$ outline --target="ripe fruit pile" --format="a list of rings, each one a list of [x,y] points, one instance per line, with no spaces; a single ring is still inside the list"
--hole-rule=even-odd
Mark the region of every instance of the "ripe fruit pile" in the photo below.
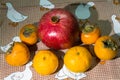
[[[47,46],[50,48],[57,50],[66,49],[68,49],[64,56],[63,60],[66,67],[71,71],[76,73],[80,72],[84,72],[88,70],[91,67],[93,55],[92,57],[91,52],[84,47],[81,45],[89,45],[95,44],[94,47],[94,51],[97,57],[101,60],[109,60],[115,58],[115,57],[117,53],[118,47],[115,41],[109,36],[100,36],[100,30],[98,26],[89,23],[85,23],[79,30],[79,23],[78,23],[76,18],[69,12],[63,9],[54,9],[43,15],[43,16],[40,20],[38,28],[34,26],[31,24],[26,25],[20,29],[20,38],[22,41],[21,43],[15,42],[13,46],[10,48],[5,56],[5,58],[8,64],[15,66],[20,66],[26,64],[29,60],[31,55],[27,46],[26,45],[32,45],[37,43],[38,38]],[[38,50],[33,58],[33,67],[35,70],[37,72],[42,75],[49,75],[55,73],[59,65],[60,64],[57,56],[54,54],[57,54],[49,50]],[[76,42],[83,43],[81,44],[75,45]]]

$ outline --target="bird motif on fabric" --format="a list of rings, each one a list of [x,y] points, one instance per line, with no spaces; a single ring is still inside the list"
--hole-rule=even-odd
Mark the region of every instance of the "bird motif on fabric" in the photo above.
[[[13,5],[9,2],[7,2],[6,5],[8,9],[7,12],[7,17],[10,21],[11,20],[12,23],[8,23],[11,24],[13,24],[13,26],[16,25],[16,27],[18,23],[23,21],[29,17],[24,15],[23,15],[14,9]]]
[[[55,6],[53,3],[48,0],[40,0],[39,6],[40,4],[40,10],[46,10],[53,9]]]
[[[119,37],[120,35],[120,21],[119,23],[120,17],[119,19],[116,15],[112,15],[111,17],[113,24],[113,29],[116,35],[117,34]]]
[[[3,79],[6,80],[31,80],[32,76],[32,71],[30,69],[31,64],[32,66],[32,62],[28,62],[30,63],[26,64],[25,69],[23,72],[16,72],[9,75],[5,78]]]

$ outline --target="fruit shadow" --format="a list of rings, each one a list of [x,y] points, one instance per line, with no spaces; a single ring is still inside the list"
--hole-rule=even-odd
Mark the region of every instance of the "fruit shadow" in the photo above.
[[[91,14],[90,18],[89,16],[89,21],[94,24],[95,24],[99,27],[101,32],[101,36],[104,35],[109,35],[110,34],[112,30],[112,26],[110,21],[108,20],[98,20],[98,16],[99,17],[97,9],[94,9],[90,8]]]
[[[38,30],[39,23],[40,22],[34,22],[33,25],[37,27]],[[38,41],[41,41],[39,38]]]
[[[39,22],[34,22],[33,25],[37,27],[39,26]]]
[[[73,4],[68,4],[68,5],[64,7],[64,9],[69,11],[70,12],[77,18],[75,14],[75,11],[78,5],[82,3],[71,3]]]
[[[119,58],[120,56],[120,36],[116,35],[118,34],[114,34],[110,36],[114,39],[118,46],[118,49],[116,57],[113,59]]]
[[[94,45],[81,45],[84,47],[87,49],[89,49],[87,50],[91,53],[92,57],[92,62],[91,67],[85,72],[92,70],[100,61],[100,59],[98,59],[94,52]]]
[[[110,22],[108,20],[104,21],[105,20],[100,20],[96,23],[100,29],[101,33],[101,36],[107,35],[111,35],[110,34],[112,30],[112,27]]]
[[[58,57],[59,63],[57,70],[56,69],[55,73],[59,71],[63,66],[64,63],[63,58],[65,54],[64,52],[59,50],[49,49],[51,51]]]
[[[37,45],[35,44],[33,45],[27,45],[29,49],[30,53],[30,60],[28,61],[32,61],[34,57],[37,50]]]
[[[80,3],[74,3],[70,4],[64,7],[64,9],[69,11],[70,12],[77,18],[78,22],[80,21],[78,20],[80,20],[84,23],[81,24],[80,22],[79,24],[81,28],[82,26],[86,21],[87,20],[89,22],[93,24],[95,24],[99,27],[101,31],[101,35],[109,35],[112,30],[111,22],[108,20],[100,20],[98,19],[99,15],[98,16],[97,6],[94,6],[97,8],[93,9],[95,8],[89,8],[90,13],[90,17],[89,18],[85,20],[79,19],[77,17],[75,14],[75,11],[78,5],[82,4]],[[85,4],[87,3],[82,3]]]

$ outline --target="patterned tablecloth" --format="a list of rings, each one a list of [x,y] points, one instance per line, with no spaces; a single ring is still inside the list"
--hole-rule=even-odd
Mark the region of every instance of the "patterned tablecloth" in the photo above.
[[[40,8],[39,4],[39,0],[9,0],[14,5],[15,9],[22,13],[23,13],[28,16],[30,16],[24,21],[19,23],[18,26],[14,27],[13,27],[8,24],[11,21],[6,17],[7,9],[5,6],[0,5],[0,46],[6,45],[7,44],[11,41],[14,36],[18,36],[19,32],[19,31],[21,28],[23,26],[27,24],[33,24],[38,23],[38,22],[43,14],[47,12],[48,10],[41,11]],[[95,4],[96,9],[90,9],[91,11],[91,17],[88,19],[93,23],[98,24],[101,30],[102,35],[110,35],[117,40],[117,41],[120,46],[120,42],[118,41],[119,35],[118,37],[115,33],[114,35],[113,24],[111,18],[112,15],[115,14],[118,16],[120,16],[120,5],[114,5],[112,2],[112,0],[90,0],[93,1]],[[91,69],[84,73],[88,76],[80,80],[120,80],[120,56],[118,55],[115,59],[108,61],[103,65],[102,65],[94,59],[95,63]],[[10,74],[10,73],[18,71],[23,71],[25,68],[25,66],[19,67],[14,67],[7,64],[4,59],[4,54],[1,50],[0,52],[0,80],[4,80],[2,79]],[[84,1],[80,0],[49,0],[54,3],[56,8],[64,8],[71,11],[72,11],[73,15],[76,5],[73,4],[76,3],[80,3]],[[55,73],[51,75],[47,76],[42,76],[35,72],[33,68],[31,66],[32,73],[33,71],[33,76],[31,80],[57,80],[55,77]],[[36,43],[42,45],[37,48],[38,50],[43,49],[48,49],[41,41],[38,43]],[[7,2],[8,0],[0,0],[1,3]],[[69,78],[68,80],[73,80]],[[117,53],[120,54],[120,51]],[[65,52],[65,50],[62,51]]]

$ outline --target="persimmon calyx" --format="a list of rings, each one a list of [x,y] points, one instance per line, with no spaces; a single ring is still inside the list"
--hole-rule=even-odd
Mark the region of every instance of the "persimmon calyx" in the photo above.
[[[34,33],[34,29],[32,28],[25,28],[23,34],[25,37],[29,37],[30,36],[33,31]]]
[[[106,39],[108,40],[103,41],[105,49],[106,48],[110,48],[114,51],[118,49],[118,47],[116,43],[112,40],[110,39]]]
[[[14,41],[12,45],[11,43],[11,47],[7,50],[7,53],[11,53],[13,49],[14,45]]]
[[[84,33],[88,33],[93,31],[95,28],[95,26],[90,24],[85,24],[85,26],[83,26],[82,32]]]
[[[80,52],[77,52],[77,55],[80,55]]]

